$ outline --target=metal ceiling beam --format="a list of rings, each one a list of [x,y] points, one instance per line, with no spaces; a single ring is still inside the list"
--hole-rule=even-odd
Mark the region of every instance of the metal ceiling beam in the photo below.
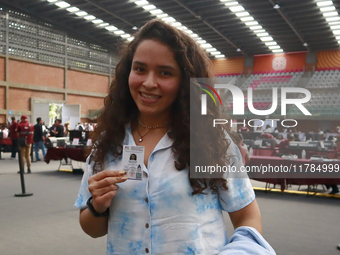
[[[227,42],[235,48],[236,51],[239,47],[237,46],[220,32],[213,26],[208,22],[204,20],[201,16],[197,14],[193,11],[184,5],[184,4],[177,0],[172,0],[175,2],[190,13],[195,17],[200,20],[220,36]],[[245,56],[247,56],[247,54],[243,51],[240,52]]]
[[[277,10],[277,11],[285,21],[290,27],[299,39],[301,41],[302,45],[306,42],[294,27],[293,25],[286,16],[281,10],[281,8],[275,10]],[[274,0],[269,0],[270,3],[274,6],[277,2],[272,1]],[[311,51],[310,47],[307,44],[306,49],[308,49],[308,51]]]
[[[133,24],[127,20],[126,20],[115,14],[110,11],[109,11],[105,8],[95,3],[94,3],[90,0],[83,0],[86,2],[91,5],[92,5],[106,13],[126,23],[127,25],[128,23],[131,27],[135,25]]]

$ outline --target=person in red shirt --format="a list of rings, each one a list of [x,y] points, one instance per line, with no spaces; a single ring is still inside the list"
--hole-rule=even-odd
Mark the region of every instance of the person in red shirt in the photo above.
[[[287,137],[287,139],[282,140],[280,144],[279,145],[279,151],[282,152],[287,152],[289,147],[289,142],[294,141],[295,139],[294,135],[292,134],[288,134]]]
[[[24,159],[26,159],[27,166],[28,170],[28,173],[31,173],[31,168],[30,170],[31,164],[31,156],[30,158],[31,147],[33,142],[34,126],[28,122],[27,116],[23,115],[22,114],[21,121],[20,123],[19,123],[17,131],[18,131],[19,138],[24,137],[26,137],[26,144],[27,145],[23,146],[19,144],[19,148],[21,153],[21,156],[22,166],[24,166]]]
[[[16,154],[18,150],[18,136],[17,132],[18,124],[15,119],[15,117],[11,117],[11,121],[12,120],[10,127],[9,125],[9,135],[11,139],[12,143],[12,150],[11,159],[15,159],[16,158]]]

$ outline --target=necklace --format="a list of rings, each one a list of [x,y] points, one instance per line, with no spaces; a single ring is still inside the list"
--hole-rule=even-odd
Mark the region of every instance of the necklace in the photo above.
[[[170,119],[170,120],[158,125],[153,126],[149,126],[142,124],[138,116],[138,121],[140,125],[144,127],[149,129],[153,129],[161,127],[166,125],[172,121],[172,119]]]
[[[144,137],[149,133],[151,129],[159,128],[164,126],[166,125],[172,121],[171,119],[168,121],[158,125],[154,126],[148,126],[141,123],[139,117],[138,119],[138,123],[142,126],[149,129],[148,130],[144,135],[141,135],[141,134],[138,127],[137,126],[137,131],[140,137],[138,140],[138,142],[142,142]]]
[[[143,140],[143,136],[144,137],[149,133],[151,129],[147,129],[149,130],[142,136],[140,133],[138,128],[137,127],[137,131],[140,137],[138,140],[140,142],[144,141]]]

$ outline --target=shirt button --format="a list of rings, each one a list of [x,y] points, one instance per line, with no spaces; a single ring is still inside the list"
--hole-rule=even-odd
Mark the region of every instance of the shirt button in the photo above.
[[[148,198],[146,196],[145,201],[147,204],[148,202]]]
[[[147,228],[149,228],[149,224],[147,222],[145,226]]]
[[[148,174],[146,172],[145,174],[146,178],[148,178]]]
[[[149,249],[147,248],[145,248],[145,252],[148,253],[149,253]]]

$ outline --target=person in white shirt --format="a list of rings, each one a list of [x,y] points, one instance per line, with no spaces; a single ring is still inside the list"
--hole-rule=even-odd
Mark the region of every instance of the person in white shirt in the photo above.
[[[93,237],[107,236],[107,255],[120,254],[234,254],[241,250],[244,254],[276,254],[260,234],[262,229],[261,216],[249,178],[228,178],[223,172],[212,178],[191,178],[194,170],[190,163],[190,134],[205,145],[202,149],[209,152],[214,151],[213,158],[207,153],[202,156],[205,160],[223,165],[232,165],[239,169],[243,166],[241,153],[230,137],[228,127],[210,128],[211,133],[202,133],[205,129],[201,126],[190,127],[191,114],[188,100],[190,93],[190,77],[213,78],[212,69],[208,57],[201,47],[187,34],[159,20],[152,20],[140,29],[129,44],[123,49],[121,61],[117,65],[114,79],[110,87],[109,95],[105,99],[105,105],[98,119],[98,123],[94,135],[94,149],[87,160],[86,167],[75,205],[80,211],[80,223],[84,232]],[[139,181],[127,179],[126,173],[123,169],[122,152],[124,145],[144,146],[143,178]],[[223,222],[222,209],[227,211],[236,231],[229,241]],[[212,107],[213,103],[209,101],[209,114],[213,117],[219,116],[217,109]],[[218,151],[214,150],[208,134],[218,139]],[[200,93],[192,98],[200,104]]]
[[[271,125],[266,125],[266,129],[263,131],[266,133],[271,133],[272,131],[271,127],[269,126]]]

